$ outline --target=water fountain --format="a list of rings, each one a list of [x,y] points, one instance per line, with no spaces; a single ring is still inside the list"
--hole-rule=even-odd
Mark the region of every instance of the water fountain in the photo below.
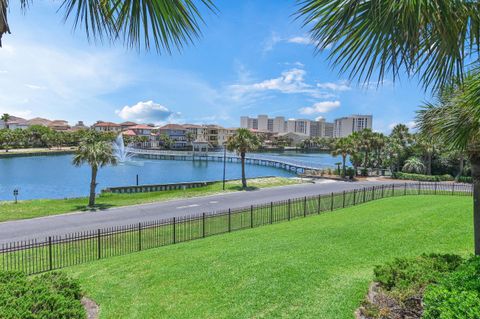
[[[124,134],[120,133],[112,144],[114,155],[117,159],[119,163],[125,163],[130,162],[134,154],[128,146],[125,146],[124,142],[123,135]]]

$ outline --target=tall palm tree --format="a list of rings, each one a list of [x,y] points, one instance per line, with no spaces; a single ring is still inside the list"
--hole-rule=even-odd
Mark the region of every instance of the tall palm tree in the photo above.
[[[352,153],[352,144],[351,139],[347,137],[342,137],[344,138],[338,138],[333,144],[332,142],[333,149],[330,153],[334,156],[336,156],[340,155],[342,158],[342,177],[346,177],[346,157],[350,154]]]
[[[76,166],[80,166],[85,163],[91,166],[91,175],[89,199],[88,207],[92,207],[95,205],[96,185],[97,174],[99,169],[107,165],[117,165],[117,160],[113,153],[112,143],[105,141],[83,141],[76,152],[73,159],[73,164]]]
[[[159,52],[165,51],[170,53],[173,47],[180,49],[185,45],[192,43],[194,39],[200,36],[200,24],[203,20],[200,14],[201,9],[205,8],[209,11],[216,12],[216,8],[211,0],[83,0],[63,0],[58,10],[63,13],[65,21],[72,20],[74,28],[83,28],[88,38],[92,38],[102,40],[106,38],[111,41],[121,40],[126,46],[138,49],[143,46],[147,51],[152,45]],[[7,16],[9,0],[0,0],[0,41],[3,34],[10,33]],[[32,0],[20,0],[22,9],[27,9]]]
[[[241,128],[237,130],[235,135],[229,137],[226,145],[228,150],[237,152],[240,156],[241,160],[242,172],[242,186],[245,190],[247,188],[247,184],[245,172],[245,157],[247,152],[254,151],[260,147],[260,142],[257,136],[249,130],[245,128]]]
[[[444,94],[439,103],[428,103],[417,114],[417,124],[420,130],[428,132],[440,142],[451,150],[461,151],[466,153],[471,163],[471,172],[473,181],[474,221],[475,255],[480,255],[480,110],[478,106],[480,105],[480,73],[475,73],[466,78],[463,85],[448,93],[447,98]]]
[[[418,75],[425,87],[439,88],[463,78],[465,73],[473,67],[469,62],[478,61],[478,48],[480,44],[480,8],[477,1],[465,0],[428,0],[406,1],[378,0],[302,0],[297,15],[309,29],[312,40],[320,51],[331,47],[328,56],[333,65],[339,67],[340,73],[348,73],[350,78],[356,78],[367,84],[373,76],[380,84],[387,75],[395,80],[403,73],[410,77]]]
[[[1,119],[4,123],[5,128],[8,129],[9,129],[9,126],[8,121],[9,121],[11,117],[8,113],[5,113],[1,116],[0,121]]]

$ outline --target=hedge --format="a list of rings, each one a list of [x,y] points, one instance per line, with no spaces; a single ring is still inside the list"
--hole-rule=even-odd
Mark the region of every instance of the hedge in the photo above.
[[[455,180],[454,179],[451,175],[447,174],[443,175],[433,175],[413,174],[411,173],[395,172],[392,177],[396,179],[421,181],[430,182],[451,181]]]
[[[0,272],[0,318],[5,319],[23,318],[36,319],[82,319],[86,318],[86,313],[81,303],[81,291],[78,282],[69,278],[64,273],[53,272],[33,277],[27,277],[24,273],[16,272]]]

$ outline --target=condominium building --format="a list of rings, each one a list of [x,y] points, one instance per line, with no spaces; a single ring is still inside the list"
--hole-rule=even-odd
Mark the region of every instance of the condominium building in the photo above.
[[[353,115],[349,116],[335,119],[334,124],[334,138],[344,137],[348,136],[354,132],[358,132],[368,128],[368,129],[372,129],[372,122],[373,118],[372,115]]]
[[[260,115],[256,118],[251,118],[246,116],[242,116],[240,122],[240,127],[252,130],[257,130],[261,132],[272,133],[298,133],[306,135],[310,137],[323,137],[327,136],[329,137],[333,136],[330,129],[333,125],[333,123],[327,123],[323,119],[319,121],[304,119],[291,119],[285,120],[285,118],[281,116],[269,119],[267,115]]]

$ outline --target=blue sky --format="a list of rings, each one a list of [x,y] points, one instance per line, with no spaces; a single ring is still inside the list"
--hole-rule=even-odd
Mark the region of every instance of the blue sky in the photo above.
[[[39,116],[54,119],[65,119],[72,123],[82,120],[90,124],[98,120],[120,121],[129,120],[160,124],[168,122],[189,123],[214,123],[230,127],[238,126],[240,115],[266,114],[291,118],[316,118],[321,116],[329,120],[349,114],[374,114],[374,130],[388,132],[394,123],[411,123],[419,105],[428,98],[415,79],[392,83],[388,78],[382,86],[359,86],[331,68],[327,60],[328,50],[316,55],[305,29],[292,16],[297,7],[295,1],[262,0],[217,1],[218,14],[207,13],[204,17],[207,24],[202,27],[203,37],[180,52],[175,52],[171,55],[125,49],[121,44],[112,45],[88,42],[82,30],[72,31],[71,20],[63,24],[61,12],[56,13],[60,1],[36,1],[26,13],[22,14],[15,1],[11,1],[10,22],[12,34],[3,36],[3,47],[0,51],[0,111],[29,118]]]

